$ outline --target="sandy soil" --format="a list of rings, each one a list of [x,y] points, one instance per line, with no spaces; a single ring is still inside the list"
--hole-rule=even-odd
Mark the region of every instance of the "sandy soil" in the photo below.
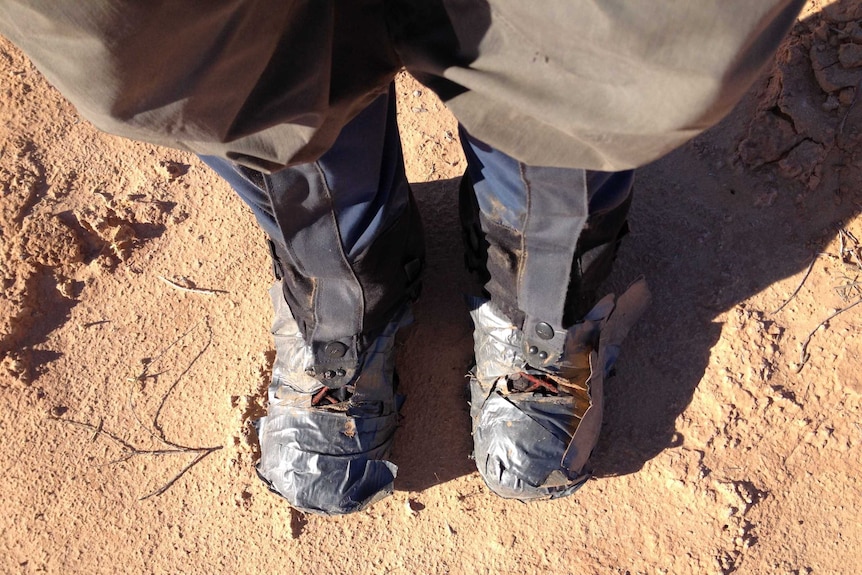
[[[770,70],[728,120],[640,173],[631,230],[607,289],[618,291],[641,273],[651,282],[655,301],[631,335],[607,394],[606,423],[594,461],[598,476],[572,498],[533,505],[501,500],[484,487],[472,463],[464,375],[471,357],[471,339],[462,293],[476,288],[463,270],[456,217],[457,179],[465,168],[453,120],[430,93],[406,76],[399,77],[398,92],[407,166],[427,227],[430,264],[415,324],[404,336],[398,360],[406,402],[393,458],[400,468],[394,496],[355,516],[333,519],[302,515],[265,490],[254,474],[255,439],[248,422],[261,414],[273,353],[268,333],[270,269],[262,238],[245,206],[193,156],[99,134],[46,83],[20,51],[0,40],[0,399],[0,463],[4,509],[0,522],[0,570],[4,573],[676,573],[857,573],[862,559],[857,511],[860,506],[860,367],[862,306],[843,310],[862,298],[862,110],[856,90],[862,79],[862,9],[859,2],[812,3]]]

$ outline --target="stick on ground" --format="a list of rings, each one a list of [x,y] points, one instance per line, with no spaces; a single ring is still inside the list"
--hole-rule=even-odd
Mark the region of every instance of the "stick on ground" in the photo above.
[[[185,446],[168,439],[158,420],[168,398],[191,367],[209,347],[212,341],[212,332],[208,322],[208,318],[204,317],[176,339],[152,359],[147,362],[142,372],[130,381],[139,382],[155,375],[149,373],[150,368],[156,363],[172,348],[188,336],[202,323],[207,327],[208,339],[205,345],[190,362],[164,394],[150,426],[145,425],[137,413],[133,395],[135,386],[130,386],[129,407],[136,422],[157,442],[166,447],[159,449],[143,449],[125,440],[117,434],[105,429],[103,419],[96,424],[75,420],[70,418],[50,417],[57,421],[91,430],[90,442],[104,436],[120,448],[122,455],[110,461],[105,465],[115,465],[129,460],[137,456],[159,456],[181,454],[196,454],[194,458],[165,483],[138,499],[142,501],[161,495],[173,486],[184,474],[210,454],[221,449],[224,446],[198,447]]]
[[[862,298],[860,298],[853,303],[836,311],[817,325],[808,335],[801,347],[800,352],[800,362],[796,370],[796,373],[801,372],[811,355],[807,353],[807,348],[816,332],[823,326],[827,325],[830,321],[839,315],[851,309],[862,302]]]
[[[180,291],[202,295],[210,296],[222,293],[228,293],[223,290],[218,290],[186,287],[179,284],[174,281],[162,276],[156,276],[162,281],[171,287]]]
[[[826,254],[818,253],[812,259],[800,283],[794,291],[782,305],[771,313],[770,315],[774,315],[778,313],[788,305],[799,292],[803,286],[810,274],[818,257]]]

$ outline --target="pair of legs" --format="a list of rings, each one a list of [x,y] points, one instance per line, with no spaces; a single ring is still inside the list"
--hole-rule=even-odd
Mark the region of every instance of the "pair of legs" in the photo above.
[[[262,454],[258,471],[268,485],[298,508],[330,514],[358,511],[391,491],[397,467],[386,460],[396,424],[399,399],[394,392],[392,345],[396,331],[409,320],[409,303],[418,296],[423,257],[422,227],[405,176],[395,114],[394,90],[390,88],[344,128],[334,146],[315,162],[264,175],[212,156],[203,159],[228,181],[250,207],[269,238],[277,281],[272,293],[276,316],[273,329],[277,352],[268,415],[258,423]],[[577,463],[563,464],[579,424],[592,400],[560,385],[575,376],[575,354],[586,352],[588,376],[590,351],[612,306],[588,315],[597,285],[608,272],[619,238],[624,234],[633,176],[631,171],[610,173],[525,165],[460,131],[468,166],[460,198],[468,265],[483,277],[489,301],[476,299],[473,312],[477,341],[477,364],[471,386],[477,465],[487,483],[501,495],[525,499],[555,497],[573,492],[588,476],[585,458],[595,439],[581,446]],[[526,423],[511,432],[513,418]]]
[[[417,291],[422,264],[422,233],[402,167],[391,93],[364,105],[403,66],[438,94],[474,133],[526,161],[518,161],[461,132],[470,169],[462,191],[464,228],[472,266],[483,275],[489,300],[474,302],[476,368],[471,381],[474,450],[480,474],[498,494],[525,499],[560,496],[572,492],[587,475],[586,461],[600,425],[601,381],[639,304],[633,296],[589,306],[622,232],[632,172],[605,173],[542,167],[548,165],[619,169],[651,162],[719,120],[747,90],[795,20],[805,0],[723,1],[600,4],[559,0],[538,11],[519,1],[228,2],[202,11],[196,2],[142,4],[123,0],[70,3],[0,0],[0,29],[28,52],[43,72],[99,127],[118,134],[233,159],[264,169],[311,161],[266,176],[211,157],[209,161],[252,207],[269,238],[279,284],[274,294],[276,355],[268,416],[260,421],[261,477],[298,507],[329,513],[356,511],[391,489],[395,468],[385,460],[398,414],[390,343]]]

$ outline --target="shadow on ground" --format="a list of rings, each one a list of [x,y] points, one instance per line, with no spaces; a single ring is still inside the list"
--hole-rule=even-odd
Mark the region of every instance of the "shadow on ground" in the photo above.
[[[639,172],[631,217],[632,233],[623,246],[606,290],[619,293],[640,274],[646,276],[653,292],[653,303],[626,341],[617,371],[606,387],[605,424],[593,460],[597,477],[617,476],[636,472],[663,450],[683,443],[674,422],[686,408],[703,376],[722,327],[714,318],[778,281],[805,270],[814,255],[832,240],[843,222],[858,214],[861,195],[836,199],[827,186],[809,193],[801,185],[775,180],[768,168],[751,171],[733,163],[737,146],[756,101],[751,95],[727,121],[679,150]],[[477,288],[464,269],[457,214],[457,179],[413,185],[426,227],[429,260],[423,296],[415,308],[416,322],[403,342],[398,359],[402,392],[407,393],[403,424],[396,437],[394,459],[400,468],[396,489],[414,492],[474,472],[464,375],[471,361],[472,343],[464,294]],[[759,198],[777,188],[780,192],[769,205],[762,205]]]

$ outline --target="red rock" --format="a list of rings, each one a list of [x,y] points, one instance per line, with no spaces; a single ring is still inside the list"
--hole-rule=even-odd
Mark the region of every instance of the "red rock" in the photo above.
[[[778,160],[789,150],[801,140],[801,136],[797,134],[792,124],[781,116],[771,112],[764,112],[755,118],[749,129],[748,136],[740,143],[738,151],[741,159],[750,166],[755,167]]]
[[[840,46],[838,53],[839,60],[842,66],[846,68],[853,68],[862,66],[862,45],[851,43],[847,43]]]

